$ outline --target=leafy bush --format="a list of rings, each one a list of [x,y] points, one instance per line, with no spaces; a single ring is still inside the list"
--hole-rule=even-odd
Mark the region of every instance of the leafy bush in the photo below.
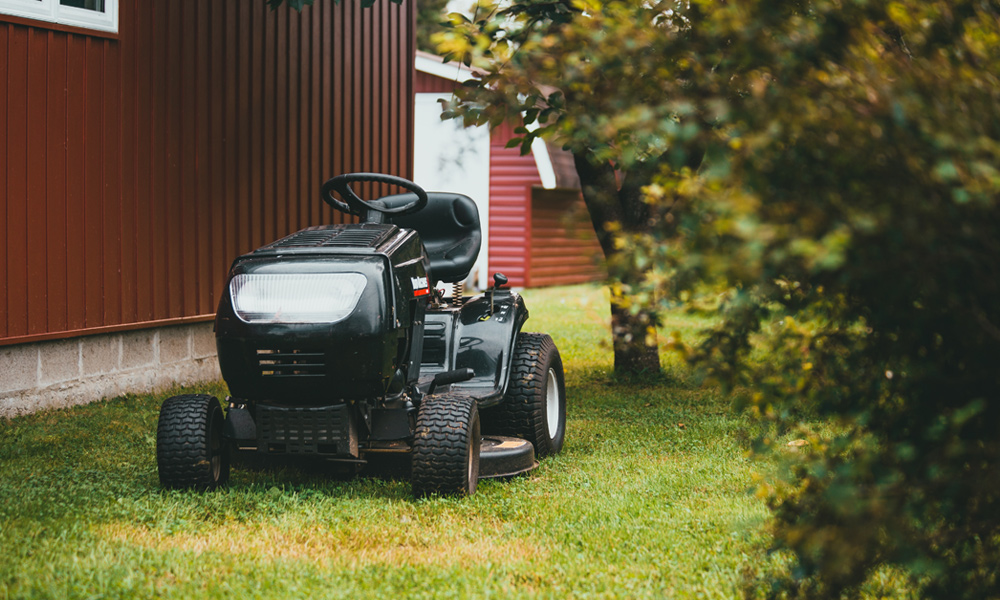
[[[775,544],[795,556],[790,570],[748,586],[748,595],[834,597],[853,593],[882,566],[900,568],[926,597],[1000,597],[1000,367],[1000,211],[1000,5],[987,0],[667,0],[514,0],[482,3],[475,19],[454,18],[455,35],[442,38],[442,50],[487,70],[464,94],[460,112],[467,123],[500,123],[513,113],[538,128],[519,130],[524,147],[537,135],[559,140],[608,188],[587,200],[609,255],[625,258],[643,280],[626,286],[629,299],[678,298],[697,304],[706,281],[729,289],[716,300],[725,322],[694,347],[675,344],[717,381],[752,390],[747,407],[775,427],[760,448],[784,448],[775,441],[792,427],[809,443],[795,454],[787,479],[764,488],[773,509]],[[801,425],[810,414],[836,420],[835,434],[819,436]],[[641,204],[629,192],[652,180]],[[618,307],[656,316],[634,303]]]
[[[686,204],[678,225],[665,217],[657,235],[630,238],[628,247],[657,261],[661,292],[688,298],[706,281],[722,281],[729,289],[718,304],[726,320],[702,344],[678,347],[718,381],[752,390],[748,408],[776,427],[762,439],[761,449],[788,449],[776,439],[793,427],[809,443],[793,456],[787,479],[764,487],[773,511],[775,546],[795,556],[790,570],[748,585],[748,595],[834,598],[853,593],[882,565],[902,568],[922,596],[938,598],[1000,597],[1000,366],[1000,78],[1000,8],[994,1],[746,1],[721,3],[697,1],[672,7],[680,48],[666,58],[684,84],[670,101],[689,107],[677,119],[698,129],[674,144],[707,147],[705,163],[697,171],[677,168],[648,189],[650,203],[662,207]],[[820,437],[805,428],[807,413],[835,419],[836,433]]]

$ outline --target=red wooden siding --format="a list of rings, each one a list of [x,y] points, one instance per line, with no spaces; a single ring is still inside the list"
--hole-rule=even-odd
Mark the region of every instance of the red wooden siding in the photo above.
[[[444,98],[449,97],[457,86],[457,83],[435,75],[418,71],[415,74],[415,93],[441,93]]]
[[[573,284],[603,280],[607,275],[601,263],[602,252],[579,190],[533,188],[531,196],[531,252],[528,257],[529,269],[527,280],[530,287],[538,287]]]
[[[272,14],[261,0],[121,0],[118,39],[0,20],[0,280],[0,344],[210,318],[214,314],[227,268],[237,255],[307,225],[340,221],[340,215],[318,201],[319,184],[336,173],[367,170],[411,177],[414,2],[381,2],[366,10],[357,2],[319,2],[299,14],[284,8]]]
[[[503,272],[508,278],[511,286],[523,287],[528,285],[528,257],[531,251],[530,191],[532,186],[541,185],[535,161],[531,154],[521,156],[518,148],[509,149],[504,147],[508,140],[513,136],[512,127],[502,126],[492,132],[491,141],[490,174],[490,205],[489,272]]]

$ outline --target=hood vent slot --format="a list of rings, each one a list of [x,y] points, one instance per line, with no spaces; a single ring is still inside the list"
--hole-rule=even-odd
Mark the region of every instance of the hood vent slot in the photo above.
[[[256,349],[257,366],[262,377],[324,376],[326,369],[325,356],[323,352],[312,352],[299,350]]]
[[[365,248],[376,248],[389,238],[397,229],[396,225],[382,224],[375,225],[369,224],[349,224],[309,228],[292,234],[259,249],[258,251],[271,251],[285,249],[314,248],[342,248],[346,247]]]

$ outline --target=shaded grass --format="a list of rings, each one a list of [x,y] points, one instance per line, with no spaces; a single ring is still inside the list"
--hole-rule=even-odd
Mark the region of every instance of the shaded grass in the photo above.
[[[754,474],[745,452],[744,421],[714,389],[701,387],[674,358],[665,354],[666,382],[623,385],[612,380],[606,299],[600,287],[578,286],[525,292],[531,316],[525,330],[550,332],[560,349],[566,366],[569,415],[566,448],[529,476],[506,481],[484,481],[473,498],[412,500],[407,481],[366,477],[342,479],[315,469],[234,470],[229,488],[210,494],[161,490],[155,466],[155,430],[159,404],[176,390],[152,396],[127,396],[67,410],[45,412],[0,423],[0,598],[240,597],[577,598],[728,598],[737,596],[741,576],[766,562],[765,508],[750,492]],[[693,332],[707,323],[679,313],[667,315],[665,329]],[[197,388],[224,397],[224,385]]]

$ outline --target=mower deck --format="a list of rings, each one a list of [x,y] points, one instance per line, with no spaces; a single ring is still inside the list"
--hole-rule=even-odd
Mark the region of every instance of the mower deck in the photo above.
[[[531,443],[521,438],[490,435],[483,435],[480,454],[479,479],[503,478],[510,477],[526,473],[538,467],[539,463],[535,459],[534,449]]]

